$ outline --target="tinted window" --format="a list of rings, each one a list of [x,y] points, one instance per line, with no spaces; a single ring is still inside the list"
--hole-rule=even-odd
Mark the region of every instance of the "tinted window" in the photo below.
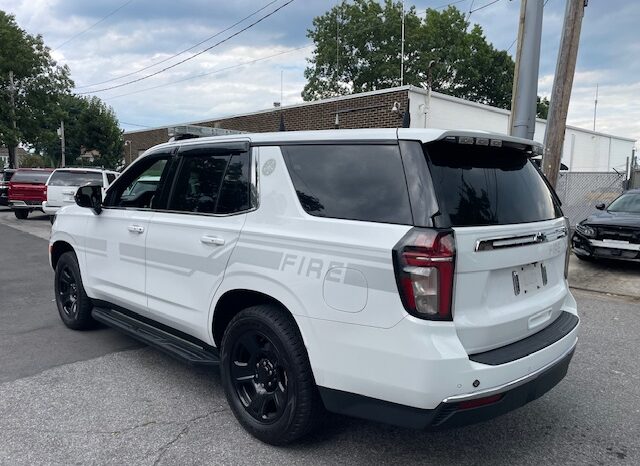
[[[14,173],[13,171],[5,171],[0,174],[0,181],[4,181],[6,182],[10,181]]]
[[[412,220],[405,177],[398,147],[393,145],[303,145],[282,147],[288,169],[302,207],[311,215],[345,219],[402,224],[411,224]]]
[[[250,184],[249,180],[250,166],[250,155],[247,151],[241,154],[236,154],[232,156],[227,168],[222,185],[216,211],[216,213],[223,214],[245,211],[250,208]]]
[[[184,157],[176,182],[173,195],[169,206],[169,210],[205,213],[214,213],[220,192],[221,183],[231,156],[225,155],[208,155],[205,150],[199,150]]]
[[[111,185],[114,181],[116,178],[117,177],[113,174],[107,173],[106,175],[108,184]]]
[[[48,178],[51,174],[51,171],[32,171],[28,170],[26,171],[16,171],[11,180],[12,182],[17,183],[43,184],[45,184]]]
[[[120,177],[114,187],[108,191],[107,199],[105,201],[105,206],[110,206],[140,208],[150,208],[157,194],[161,189],[162,180],[166,177],[169,155],[159,157],[150,157],[138,163]]]
[[[102,174],[98,172],[65,171],[58,170],[53,173],[49,181],[49,186],[81,186],[89,182],[96,183],[102,185]]]
[[[632,193],[622,195],[612,202],[607,210],[613,212],[640,213],[640,194]]]
[[[446,226],[495,225],[534,222],[556,218],[562,214],[554,201],[552,194],[541,175],[524,153],[515,149],[471,146],[443,142],[426,145],[426,150],[434,186],[440,208],[439,225]]]

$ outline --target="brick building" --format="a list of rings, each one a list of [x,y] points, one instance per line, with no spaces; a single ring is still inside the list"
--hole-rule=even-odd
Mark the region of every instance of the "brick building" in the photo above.
[[[279,131],[281,118],[286,130],[305,130],[389,127],[402,127],[403,115],[407,108],[410,116],[410,127],[415,128],[474,129],[505,133],[509,131],[509,111],[434,92],[430,94],[425,90],[411,85],[302,103],[223,118],[190,122],[185,124],[249,132]],[[614,136],[577,127],[567,126],[562,162],[574,171],[607,171],[624,166],[627,157],[631,156],[635,139]],[[126,160],[134,159],[150,147],[169,140],[169,127],[124,132]],[[536,123],[535,140],[542,142],[547,121],[538,119]]]

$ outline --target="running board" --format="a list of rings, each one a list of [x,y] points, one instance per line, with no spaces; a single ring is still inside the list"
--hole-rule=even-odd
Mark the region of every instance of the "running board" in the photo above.
[[[138,340],[190,365],[209,366],[218,366],[220,362],[217,350],[212,347],[205,347],[189,341],[121,312],[111,309],[95,307],[92,312],[92,316],[95,320],[124,333]]]

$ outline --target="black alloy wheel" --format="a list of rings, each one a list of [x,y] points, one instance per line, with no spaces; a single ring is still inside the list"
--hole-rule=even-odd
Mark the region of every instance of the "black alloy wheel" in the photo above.
[[[324,410],[315,382],[305,345],[295,319],[286,309],[270,304],[260,304],[243,309],[234,316],[225,329],[221,344],[221,376],[226,397],[235,416],[246,430],[261,441],[274,445],[283,445],[294,441],[311,432],[323,420]]]
[[[65,264],[61,269],[59,279],[58,294],[63,312],[71,319],[76,319],[78,314],[78,285],[69,266]]]
[[[91,299],[87,296],[83,286],[82,279],[76,256],[74,252],[66,252],[59,257],[56,266],[54,282],[55,299],[59,314],[64,324],[69,328],[76,330],[88,329],[96,326],[97,322],[92,318],[91,313],[93,306]]]
[[[265,334],[256,330],[249,330],[237,339],[232,350],[231,367],[232,382],[236,393],[247,412],[258,422],[269,424],[278,420],[285,411],[289,397],[287,370],[277,348]]]

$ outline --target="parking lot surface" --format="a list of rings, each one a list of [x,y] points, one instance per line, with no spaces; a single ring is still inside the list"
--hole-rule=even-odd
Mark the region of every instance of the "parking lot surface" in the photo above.
[[[15,227],[11,213],[0,212],[0,381],[0,464],[275,464],[640,464],[640,366],[637,361],[640,326],[640,299],[575,290],[582,321],[578,348],[566,379],[539,400],[495,420],[465,428],[433,433],[413,431],[331,415],[317,434],[294,446],[275,448],[261,443],[248,435],[235,420],[226,402],[217,372],[190,368],[108,329],[85,332],[68,331],[58,319],[52,294],[52,272],[46,260],[48,220],[32,218]]]

